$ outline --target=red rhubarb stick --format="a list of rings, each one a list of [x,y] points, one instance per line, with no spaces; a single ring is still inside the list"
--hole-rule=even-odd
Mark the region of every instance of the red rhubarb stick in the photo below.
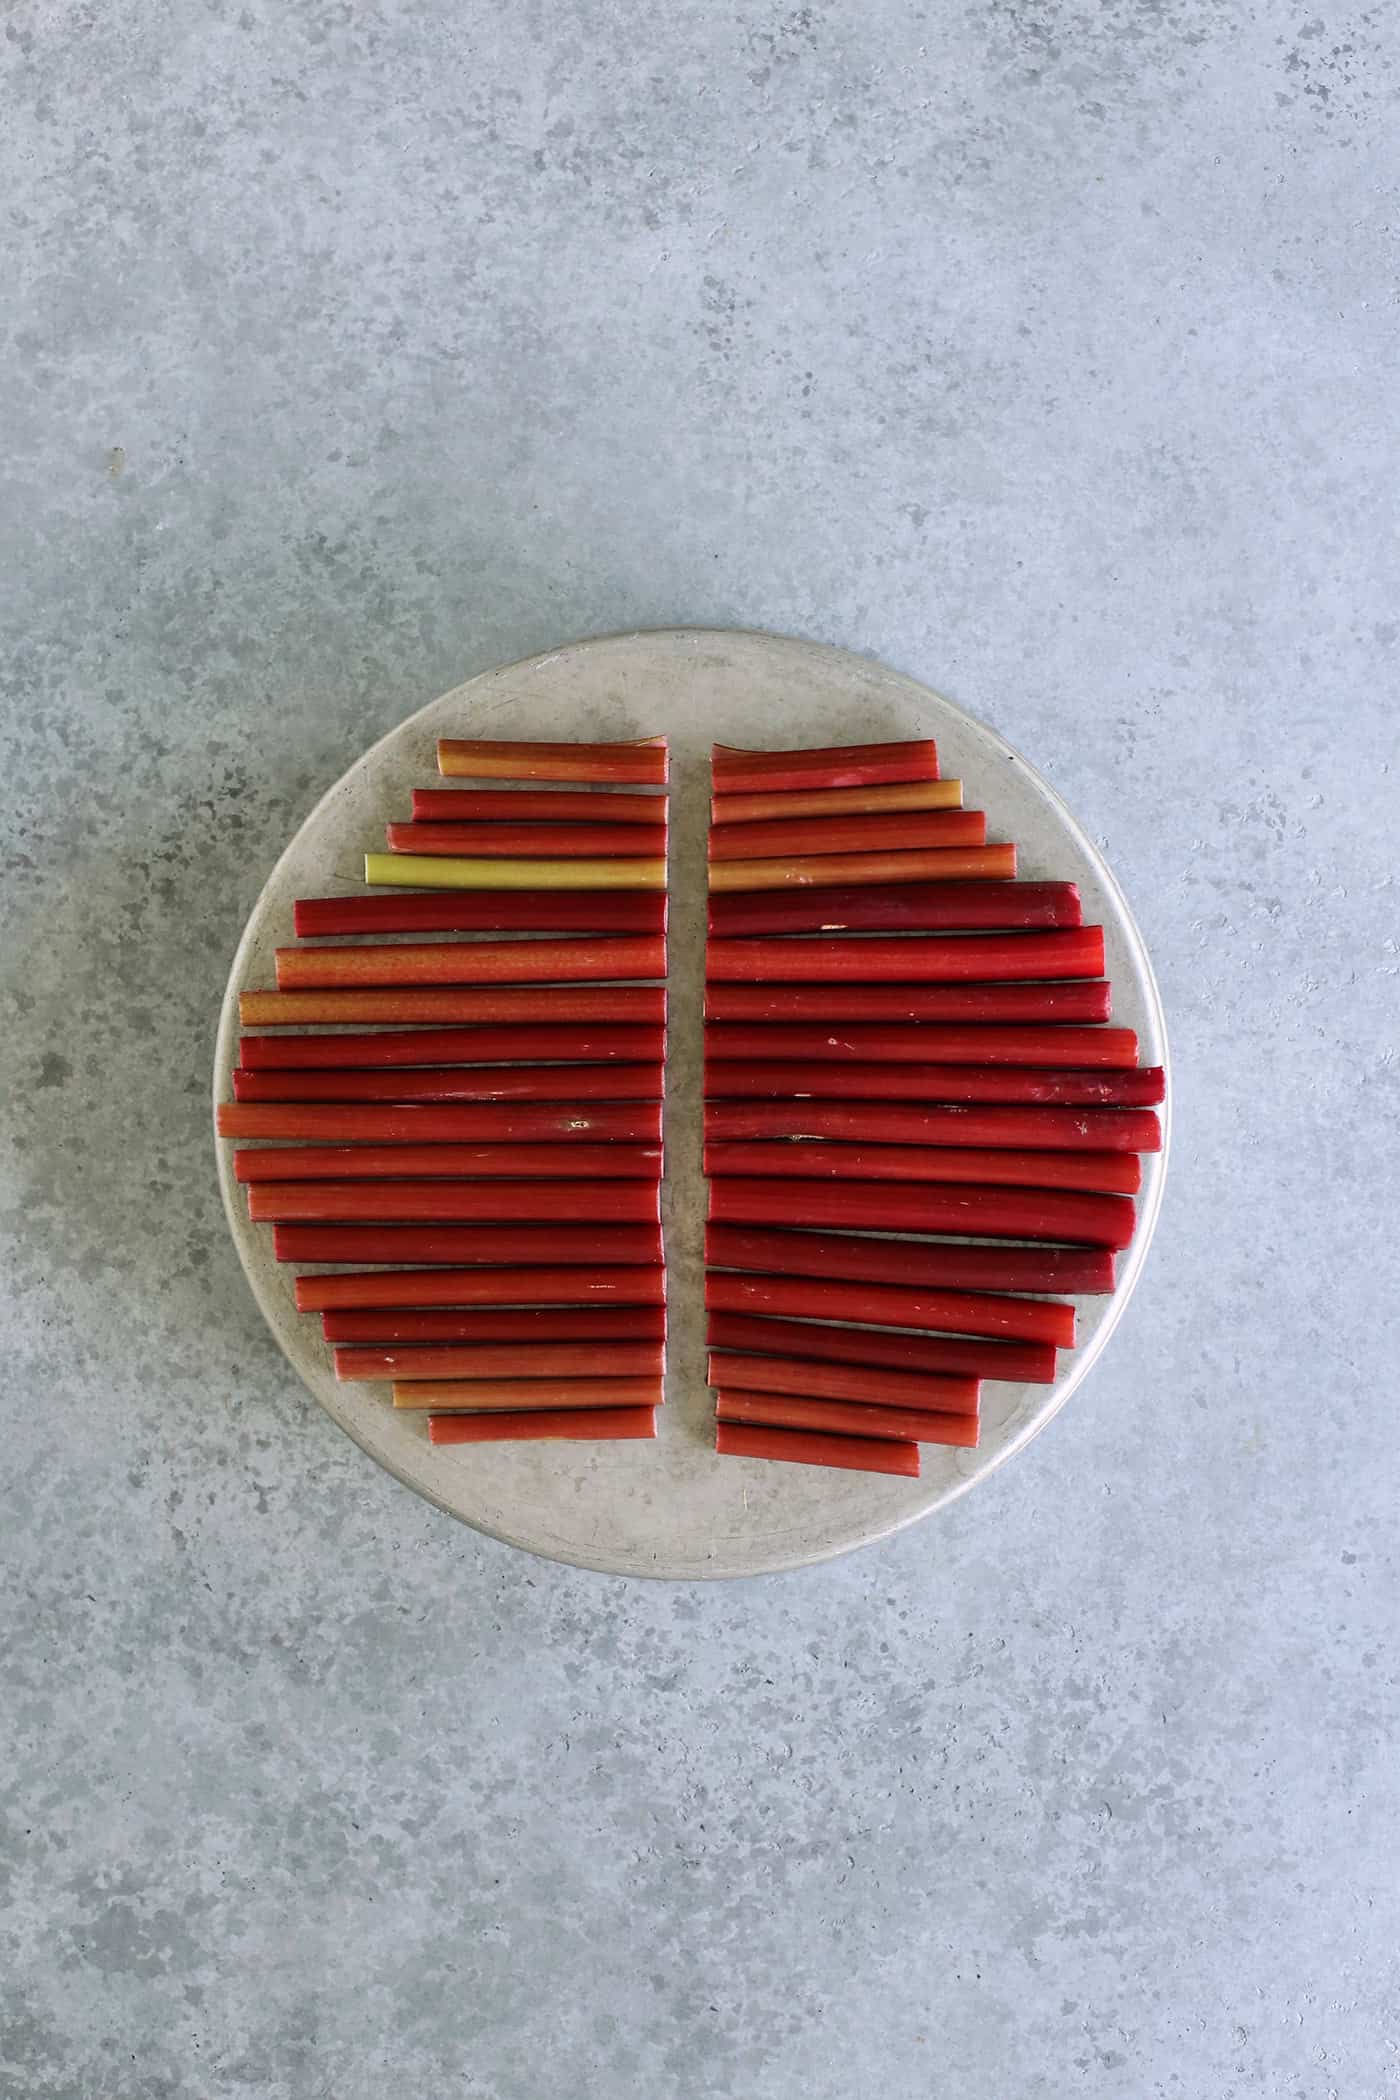
[[[1141,1170],[1137,1155],[1118,1152],[1036,1152],[970,1148],[847,1145],[781,1140],[710,1143],[704,1150],[705,1175],[785,1175],[842,1183],[854,1180],[927,1183],[960,1183],[973,1186],[1076,1190],[1133,1195],[1141,1188]]]
[[[710,863],[792,858],[798,856],[904,852],[929,848],[980,847],[986,843],[986,814],[979,810],[956,809],[935,812],[851,817],[819,817],[715,827],[708,838]]]
[[[333,1225],[287,1223],[274,1226],[273,1249],[278,1262],[404,1264],[548,1266],[573,1265],[588,1267],[661,1264],[663,1257],[660,1229],[651,1225],[543,1226],[537,1224]]]
[[[665,986],[590,986],[455,988],[301,992],[257,990],[240,994],[240,1018],[243,1026],[459,1024],[537,1022],[659,1024],[666,1018]]]
[[[232,1075],[234,1097],[238,1102],[343,1101],[415,1103],[644,1100],[662,1098],[661,1064],[616,1065],[482,1066],[343,1072],[324,1070],[246,1072],[236,1067]]]
[[[644,793],[603,793],[552,788],[537,792],[499,789],[415,788],[412,792],[412,815],[416,822],[519,824],[523,822],[613,824],[654,827],[664,825],[667,809],[666,798]]]
[[[513,1378],[493,1380],[395,1380],[391,1397],[395,1409],[431,1409],[444,1412],[544,1412],[556,1409],[593,1409],[626,1406],[650,1408],[663,1404],[662,1382],[659,1377],[548,1377],[540,1379]]]
[[[233,1166],[236,1180],[246,1184],[299,1181],[345,1181],[415,1177],[569,1180],[572,1193],[574,1181],[595,1178],[653,1184],[661,1180],[663,1154],[660,1146],[609,1144],[512,1144],[480,1147],[442,1143],[417,1145],[292,1147],[273,1146],[235,1152]]]
[[[705,1014],[708,1021],[742,1023],[830,1022],[1049,1023],[1097,1023],[1109,1020],[1112,988],[1105,980],[1084,980],[1058,983],[1017,983],[986,985],[774,985],[719,983],[706,987]]]
[[[1055,1380],[1056,1349],[1042,1344],[991,1341],[983,1338],[933,1337],[713,1311],[708,1314],[706,1339],[710,1349],[889,1367],[898,1370],[1047,1385]],[[725,1359],[719,1358],[720,1384],[726,1383]]]
[[[1016,874],[1016,848],[1012,843],[861,854],[827,854],[788,859],[754,859],[713,862],[710,871],[710,890],[731,892],[842,885],[876,885],[951,880],[1010,880]]]
[[[762,752],[715,743],[711,755],[713,789],[717,795],[825,790],[938,779],[936,742],[929,739],[875,744]]]
[[[647,891],[611,890],[482,891],[384,892],[342,897],[298,899],[294,905],[294,932],[308,938],[399,933],[455,932],[502,933],[529,932],[661,935],[666,927],[666,895]]]
[[[308,990],[383,986],[530,983],[664,977],[666,969],[665,941],[659,937],[428,943],[385,943],[355,947],[277,949],[276,971],[279,990]]]
[[[812,1399],[840,1400],[865,1404],[886,1404],[954,1415],[977,1416],[979,1401],[979,1381],[975,1378],[898,1371],[883,1367],[812,1361],[789,1362],[769,1355],[711,1355],[707,1367],[707,1384],[744,1390],[793,1394]]]
[[[949,1065],[892,1065],[812,1063],[716,1063],[705,1070],[705,1098],[901,1100],[950,1104],[986,1103],[1084,1107],[1148,1107],[1163,1101],[1166,1076],[1161,1068],[1106,1072],[1010,1067],[993,1068]]]
[[[1121,1250],[1131,1239],[1136,1211],[1131,1200],[1122,1196],[1025,1189],[987,1188],[963,1184],[937,1185],[850,1181],[831,1186],[794,1179],[735,1179],[710,1181],[708,1217],[718,1223],[782,1225],[1088,1243]]]
[[[334,1356],[336,1379],[343,1381],[408,1380],[412,1381],[535,1380],[644,1378],[659,1381],[664,1373],[664,1344],[643,1342],[573,1342],[424,1347],[339,1347]]]
[[[381,1180],[339,1182],[308,1180],[254,1184],[248,1191],[248,1212],[253,1222],[355,1222],[368,1223],[476,1221],[544,1223],[568,1214],[581,1215],[602,1226],[644,1224],[660,1218],[659,1184],[632,1181],[466,1180],[435,1179],[418,1182]]]
[[[656,737],[616,743],[586,743],[439,739],[437,749],[439,773],[451,777],[585,783],[625,786],[665,786],[668,775],[666,738]]]
[[[940,779],[896,784],[801,791],[785,790],[749,794],[731,793],[711,797],[711,824],[728,825],[812,817],[845,817],[902,812],[942,810],[961,807],[963,796],[962,781]]]
[[[333,1344],[466,1344],[583,1342],[591,1345],[599,1343],[665,1341],[666,1310],[660,1305],[545,1309],[525,1308],[486,1311],[361,1309],[322,1313],[323,1339]]]
[[[1075,1307],[1050,1300],[837,1281],[733,1274],[715,1271],[705,1277],[706,1310],[786,1317],[855,1321],[872,1326],[890,1326],[1071,1347],[1074,1341]]]
[[[655,1410],[648,1407],[616,1406],[528,1413],[517,1411],[507,1413],[472,1415],[429,1415],[428,1428],[429,1442],[439,1444],[537,1440],[584,1440],[605,1441],[655,1438]]]
[[[706,968],[710,981],[807,982],[982,982],[1102,976],[1104,964],[1104,940],[1101,926],[1047,932],[1000,935],[774,938],[709,941]]]
[[[723,1455],[918,1477],[920,1469],[919,1445],[866,1437],[817,1433],[718,1421],[715,1451]]]
[[[637,1027],[600,1025],[592,1028],[529,1026],[385,1031],[361,1034],[243,1035],[239,1045],[240,1066],[247,1070],[279,1070],[291,1068],[379,1068],[442,1064],[561,1061],[590,1062],[608,1061],[661,1062],[665,1052],[664,1029],[658,1026]]]
[[[710,1142],[809,1139],[879,1145],[913,1145],[1139,1153],[1160,1151],[1161,1138],[1158,1117],[1150,1110],[956,1106],[921,1107],[892,1103],[816,1103],[795,1101],[710,1102],[704,1108],[704,1135]]]
[[[1079,927],[1082,923],[1082,908],[1077,884],[991,881],[739,893],[709,897],[709,932],[718,937],[814,934],[1032,930]]]
[[[444,1307],[665,1307],[665,1271],[659,1264],[622,1266],[397,1270],[376,1270],[347,1274],[301,1275],[295,1281],[296,1309],[306,1312]]]
[[[710,1023],[703,1038],[706,1058],[717,1061],[810,1060],[826,1058],[875,1062],[908,1062],[1127,1069],[1137,1066],[1138,1035],[1127,1028],[901,1025],[828,1022],[800,1024]]]
[[[899,1285],[923,1290],[945,1288],[1010,1292],[1105,1294],[1114,1286],[1114,1255],[1104,1250],[1067,1247],[974,1245],[710,1225],[705,1234],[705,1259],[712,1267],[760,1271],[775,1275]],[[818,1290],[808,1316],[815,1318],[838,1316],[822,1313]]]
[[[386,827],[386,844],[391,852],[445,857],[586,859],[601,858],[665,858],[667,833],[664,826],[550,824],[390,823]]]
[[[975,1448],[979,1440],[978,1417],[873,1405],[864,1405],[723,1387],[718,1391],[716,1412],[718,1424],[739,1424],[805,1431],[823,1431],[853,1438],[870,1437],[895,1441]]]
[[[481,1143],[604,1143],[660,1145],[663,1113],[659,1102],[560,1105],[555,1103],[459,1105],[373,1105],[318,1103],[220,1104],[217,1113],[218,1135],[234,1139],[386,1144]]]

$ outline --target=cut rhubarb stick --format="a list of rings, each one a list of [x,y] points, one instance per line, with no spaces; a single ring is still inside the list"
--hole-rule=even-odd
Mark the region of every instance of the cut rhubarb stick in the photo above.
[[[398,1380],[393,1383],[392,1399],[395,1409],[476,1412],[544,1412],[552,1410],[629,1407],[652,1408],[663,1403],[662,1383],[658,1377],[613,1377],[548,1377],[541,1379],[455,1380]]]
[[[425,1347],[343,1347],[335,1349],[335,1374],[340,1381],[410,1380],[414,1381],[539,1380],[644,1378],[659,1382],[664,1374],[664,1345],[658,1342],[571,1341],[551,1344],[540,1343]],[[659,1404],[659,1400],[647,1399],[644,1404]]]
[[[342,1182],[299,1180],[254,1184],[248,1191],[249,1215],[253,1222],[311,1221],[367,1223],[476,1221],[543,1223],[572,1213],[601,1225],[647,1224],[660,1216],[659,1184],[632,1181],[454,1180]]]
[[[459,788],[415,788],[412,792],[412,814],[415,822],[518,824],[524,822],[596,824],[624,824],[641,827],[656,827],[666,822],[667,798],[643,793],[602,793],[554,788],[538,792],[489,789],[479,791]]]
[[[888,1326],[1069,1347],[1074,1343],[1075,1307],[1043,1299],[885,1285],[714,1271],[705,1278],[705,1302],[708,1310],[784,1317],[856,1321],[869,1326]]]
[[[704,1132],[707,1142],[810,1139],[881,1145],[915,1145],[1139,1153],[1160,1151],[1160,1125],[1155,1112],[1144,1110],[956,1106],[926,1107],[889,1103],[816,1103],[793,1101],[716,1101],[704,1108]]]
[[[930,739],[850,746],[760,752],[716,743],[711,749],[712,783],[716,795],[825,790],[938,779],[936,743]]]
[[[302,938],[441,932],[513,933],[524,932],[659,935],[666,929],[666,897],[649,891],[479,891],[387,892],[343,897],[297,899],[294,906],[294,932]]]
[[[713,862],[710,871],[711,891],[733,892],[819,886],[893,884],[947,880],[1009,880],[1016,875],[1016,848],[1011,843],[979,846],[934,848],[896,852],[825,854],[788,859],[755,859]],[[613,863],[628,866],[650,865],[645,863]]]
[[[659,1102],[560,1105],[555,1103],[459,1105],[255,1104],[219,1104],[216,1117],[219,1136],[244,1140],[387,1144],[579,1143],[660,1145],[662,1112]]]
[[[1141,1168],[1136,1154],[1106,1151],[1021,1151],[984,1148],[838,1144],[779,1140],[709,1143],[704,1150],[704,1171],[708,1176],[751,1175],[788,1175],[842,1183],[854,1180],[949,1183],[1034,1189],[1064,1189],[1133,1195],[1141,1188]]]
[[[666,1310],[659,1306],[581,1307],[551,1309],[523,1308],[484,1311],[361,1309],[322,1313],[323,1339],[333,1344],[421,1345],[522,1343],[528,1345],[562,1342],[595,1345],[599,1343],[665,1341]]]
[[[714,1061],[805,1060],[827,1059],[906,1062],[1128,1069],[1137,1065],[1138,1041],[1135,1031],[1123,1028],[980,1026],[835,1023],[710,1024],[705,1028],[705,1057]]]
[[[515,1411],[493,1414],[429,1415],[428,1424],[429,1441],[434,1445],[529,1440],[579,1440],[608,1441],[655,1438],[655,1411],[648,1407],[617,1406],[545,1411],[538,1413]]]
[[[340,1072],[324,1070],[248,1072],[236,1068],[232,1075],[235,1098],[238,1102],[345,1101],[413,1103],[646,1100],[662,1098],[662,1067],[658,1064],[622,1065],[483,1066]]]
[[[722,1455],[917,1477],[920,1471],[919,1447],[916,1443],[733,1423],[721,1420],[717,1423],[715,1451]]]
[[[424,1177],[508,1179],[535,1178],[571,1182],[594,1178],[654,1184],[661,1180],[663,1157],[661,1146],[614,1144],[509,1144],[489,1146],[432,1143],[416,1145],[269,1146],[236,1151],[233,1162],[235,1178],[245,1184],[298,1181],[344,1181]]]
[[[385,1309],[501,1307],[665,1307],[665,1271],[659,1264],[581,1267],[481,1267],[469,1269],[373,1270],[358,1273],[301,1275],[295,1281],[296,1309],[306,1312]]]
[[[1033,983],[912,985],[764,984],[716,983],[705,990],[705,1016],[710,1021],[743,1023],[833,1022],[1070,1024],[1107,1022],[1111,1009],[1111,986],[1104,980]]]
[[[709,902],[709,931],[716,937],[816,934],[1034,930],[1078,927],[1083,923],[1079,888],[1073,883],[944,882],[939,883],[711,895]]]
[[[889,1367],[898,1370],[1047,1385],[1055,1380],[1056,1349],[1042,1344],[991,1341],[986,1339],[919,1335],[713,1311],[708,1316],[706,1337],[709,1349]],[[720,1358],[719,1384],[727,1381],[725,1358]]]
[[[478,858],[546,858],[576,860],[600,857],[611,859],[665,859],[666,833],[664,826],[545,824],[487,824],[392,822],[386,826],[386,844],[391,854]]]
[[[771,1274],[938,1289],[1095,1294],[1110,1293],[1114,1284],[1114,1255],[1106,1250],[1063,1247],[977,1245],[712,1225],[706,1229],[705,1255],[711,1267],[759,1271]],[[807,1318],[838,1317],[821,1311],[821,1290],[813,1290]]]
[[[240,994],[240,1019],[243,1026],[367,1025],[552,1023],[653,1025],[665,1023],[666,993],[664,985],[602,985],[544,987],[519,986],[300,992],[254,990]]]
[[[955,778],[897,784],[804,791],[783,790],[749,794],[715,794],[711,800],[711,823],[717,826],[814,817],[842,818],[873,814],[954,809],[963,805],[963,783]]]
[[[1121,1250],[1131,1239],[1136,1214],[1132,1200],[1119,1196],[954,1184],[938,1185],[851,1181],[832,1186],[794,1179],[735,1178],[710,1181],[708,1216],[711,1222],[917,1233],[1093,1244]]]
[[[278,1262],[468,1266],[502,1264],[513,1266],[654,1266],[664,1261],[659,1227],[647,1225],[566,1226],[527,1224],[320,1225],[287,1223],[274,1226],[273,1251]]]
[[[1164,1099],[1165,1075],[1161,1067],[1107,1072],[1011,1067],[851,1064],[813,1062],[761,1063],[718,1062],[705,1068],[706,1098],[904,1100],[941,1104],[989,1103],[1077,1107],[1149,1107]]]
[[[352,947],[295,947],[276,950],[277,988],[290,991],[395,985],[509,984],[664,977],[666,969],[665,941],[659,937],[431,943],[386,943]]]
[[[667,744],[664,736],[613,743],[585,743],[440,739],[437,748],[439,773],[449,777],[664,787],[668,779]]]
[[[854,1438],[871,1437],[885,1440],[975,1448],[980,1438],[977,1417],[874,1405],[860,1405],[782,1393],[751,1392],[726,1386],[717,1391],[717,1422],[826,1433]]]
[[[533,1026],[406,1030],[363,1034],[243,1035],[239,1048],[240,1066],[247,1070],[302,1068],[377,1068],[486,1062],[601,1061],[660,1062],[665,1052],[664,1029],[658,1026],[637,1027],[601,1025],[592,1028]]]
[[[979,1410],[979,1382],[976,1378],[898,1371],[884,1367],[802,1360],[793,1362],[761,1354],[711,1355],[707,1368],[707,1382],[712,1386],[798,1395],[803,1397],[882,1405],[975,1417]]]
[[[538,859],[470,858],[387,852],[365,854],[364,879],[369,885],[460,890],[664,890],[667,884],[665,857],[639,858]]]
[[[1103,928],[1083,927],[1078,929],[998,935],[793,938],[711,939],[707,953],[707,974],[710,981],[789,982],[984,982],[1102,976],[1104,964]],[[364,954],[394,951],[329,951]]]
[[[935,848],[982,847],[986,842],[986,814],[979,810],[958,810],[842,818],[797,818],[793,820],[714,827],[709,838],[710,864],[789,859],[800,856],[906,852]]]

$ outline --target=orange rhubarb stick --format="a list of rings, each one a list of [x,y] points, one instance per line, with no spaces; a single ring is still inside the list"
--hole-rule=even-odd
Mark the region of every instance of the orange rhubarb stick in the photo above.
[[[717,826],[812,817],[846,817],[870,814],[956,809],[963,803],[963,783],[958,779],[945,779],[898,784],[799,791],[785,790],[749,794],[735,793],[713,795],[711,805],[711,823]]]
[[[1012,843],[980,846],[935,848],[900,852],[821,854],[789,859],[755,859],[713,862],[710,872],[710,889],[719,892],[764,890],[809,886],[853,885],[858,886],[942,880],[1006,880],[1016,876],[1016,848]]]
[[[539,1022],[656,1024],[665,1022],[666,992],[663,985],[625,986],[607,984],[594,986],[409,988],[289,992],[267,989],[240,993],[240,1019],[243,1026],[466,1024]]]
[[[592,783],[621,786],[665,786],[668,775],[667,741],[663,736],[616,743],[586,743],[440,739],[437,746],[439,773],[449,777]]]
[[[660,1145],[662,1110],[658,1102],[566,1104],[551,1102],[459,1104],[379,1104],[314,1102],[224,1103],[216,1111],[217,1130],[221,1137],[244,1140],[305,1141],[335,1144],[529,1143],[554,1144],[605,1143]]]
[[[290,947],[276,950],[277,985],[280,990],[309,990],[400,985],[507,984],[664,977],[666,969],[665,941],[660,937],[632,936],[616,938],[371,944],[361,947]]]

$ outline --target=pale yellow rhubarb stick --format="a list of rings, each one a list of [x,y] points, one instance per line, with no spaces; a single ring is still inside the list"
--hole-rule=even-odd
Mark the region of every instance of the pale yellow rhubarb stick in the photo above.
[[[372,885],[463,890],[664,890],[667,884],[665,859],[512,860],[438,857],[391,853],[366,853],[365,881]]]

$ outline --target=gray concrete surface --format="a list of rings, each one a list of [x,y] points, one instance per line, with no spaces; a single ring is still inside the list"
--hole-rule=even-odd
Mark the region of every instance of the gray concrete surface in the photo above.
[[[927,2100],[1373,2100],[1397,2090],[1396,1183],[1394,101],[1400,31],[1381,7],[1074,0],[808,5],[200,4],[20,5],[5,14],[3,407],[4,1219],[0,2092],[30,2100],[439,2100]],[[262,1331],[219,1219],[205,1115],[214,1011],[242,917],[290,827],[370,736],[471,671],[581,633],[676,621],[766,626],[868,649],[951,691],[1043,765],[1113,855],[1157,956],[1179,1057],[1179,1152],[1154,1261],[1123,1333],[1065,1417],[1002,1477],[891,1546],[807,1574],[712,1590],[622,1584],[530,1561],[453,1526],[368,1466],[300,1392]]]

